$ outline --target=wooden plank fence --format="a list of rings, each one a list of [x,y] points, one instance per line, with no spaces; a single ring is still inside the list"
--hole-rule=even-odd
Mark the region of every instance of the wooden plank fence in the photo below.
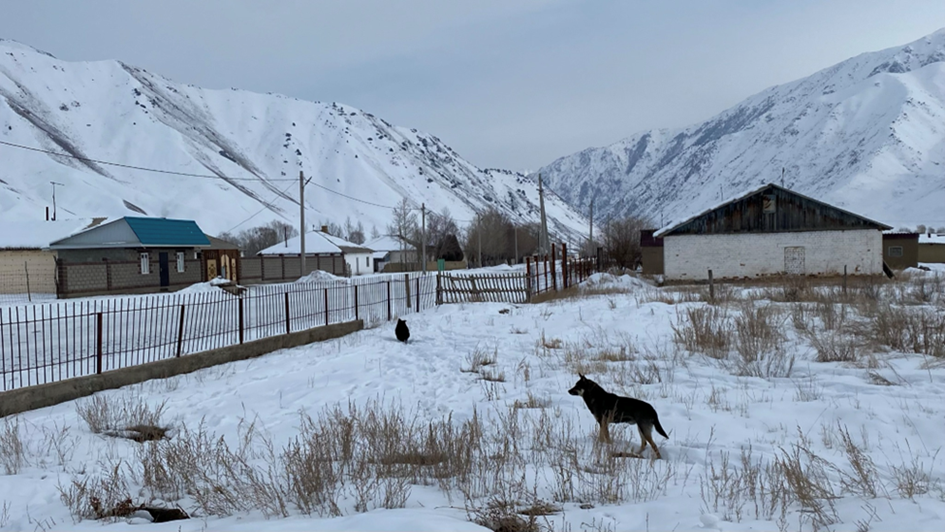
[[[437,278],[437,304],[476,302],[526,303],[530,298],[526,274],[513,273],[491,274],[454,274],[441,272]]]

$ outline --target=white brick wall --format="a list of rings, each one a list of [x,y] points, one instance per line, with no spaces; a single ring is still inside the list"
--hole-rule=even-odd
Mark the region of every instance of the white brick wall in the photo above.
[[[707,270],[712,269],[714,278],[739,278],[785,273],[785,247],[799,246],[804,248],[805,261],[805,275],[843,274],[845,264],[850,275],[877,274],[882,273],[882,233],[877,230],[848,230],[844,231],[827,231],[709,235],[683,235],[664,237],[665,279],[670,280],[704,280],[708,278]]]

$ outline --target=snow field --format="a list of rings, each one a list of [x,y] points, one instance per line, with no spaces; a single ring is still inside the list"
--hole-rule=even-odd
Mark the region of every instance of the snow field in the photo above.
[[[125,499],[180,506],[199,519],[152,525],[156,529],[475,530],[515,515],[541,529],[568,530],[813,530],[938,530],[945,515],[945,466],[939,453],[945,434],[945,372],[936,343],[945,333],[941,274],[910,272],[911,279],[878,285],[851,285],[845,298],[838,287],[813,287],[801,284],[747,288],[718,285],[714,303],[706,303],[705,288],[652,288],[630,277],[594,276],[583,286],[586,294],[531,305],[483,304],[449,305],[407,316],[412,341],[405,345],[395,341],[391,322],[346,337],[113,391],[2,420],[0,436],[0,528],[77,529],[104,526],[88,517],[91,495],[109,504]],[[613,448],[596,443],[597,426],[581,400],[566,393],[581,371],[612,392],[652,402],[670,439],[655,437],[664,459],[613,457],[636,450],[640,443],[635,427],[612,426]],[[142,443],[93,433],[83,417],[118,430],[148,417],[169,428],[171,439]],[[106,528],[148,522],[137,515],[104,521]]]

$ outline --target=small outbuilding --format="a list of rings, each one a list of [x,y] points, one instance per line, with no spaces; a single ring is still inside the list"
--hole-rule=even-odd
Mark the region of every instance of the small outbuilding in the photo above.
[[[885,231],[883,234],[883,257],[884,261],[889,268],[896,270],[903,270],[907,268],[918,266],[919,234],[910,232],[892,231]]]
[[[919,235],[917,244],[918,248],[918,262],[925,263],[945,263],[945,234],[924,233]]]
[[[738,195],[718,205],[668,225],[652,235],[663,240],[665,280],[685,281],[706,280],[711,270],[714,277],[720,279],[751,278],[774,275],[839,275],[846,271],[852,275],[875,275],[883,273],[883,231],[892,227],[771,183]]]

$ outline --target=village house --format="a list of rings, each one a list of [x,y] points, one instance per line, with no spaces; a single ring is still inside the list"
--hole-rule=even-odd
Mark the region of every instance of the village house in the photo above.
[[[365,243],[364,246],[373,250],[374,272],[381,272],[385,270],[386,265],[394,263],[401,264],[419,264],[419,254],[412,245],[403,241],[399,238],[395,236],[386,235],[374,239]]]
[[[654,233],[653,237],[662,239],[665,280],[688,281],[708,279],[710,269],[716,279],[751,278],[772,275],[839,275],[846,272],[853,276],[883,274],[883,232],[891,227],[770,183],[739,195],[721,204],[669,225]]]
[[[919,235],[918,239],[917,248],[918,262],[925,263],[945,263],[945,235],[941,234],[926,233]]]
[[[199,250],[210,247],[210,241],[194,221],[163,218],[135,217],[123,217],[82,231],[73,235],[51,242],[48,247],[57,254],[58,297],[86,296],[111,292],[138,293],[176,290],[204,280],[204,269],[198,255]]]
[[[903,270],[907,268],[918,266],[919,235],[917,233],[897,231],[883,231],[883,260],[889,268],[896,270]]]
[[[346,260],[344,250],[327,236],[325,232],[312,230],[304,234],[305,242],[306,272],[301,272],[301,236],[292,237],[257,253],[258,269],[248,266],[252,261],[248,258],[242,259],[244,276],[259,277],[260,282],[266,282],[298,279],[315,271],[323,271],[339,276],[349,275],[350,268]],[[356,254],[358,259],[370,254],[368,249]],[[361,246],[338,239],[354,248]]]

